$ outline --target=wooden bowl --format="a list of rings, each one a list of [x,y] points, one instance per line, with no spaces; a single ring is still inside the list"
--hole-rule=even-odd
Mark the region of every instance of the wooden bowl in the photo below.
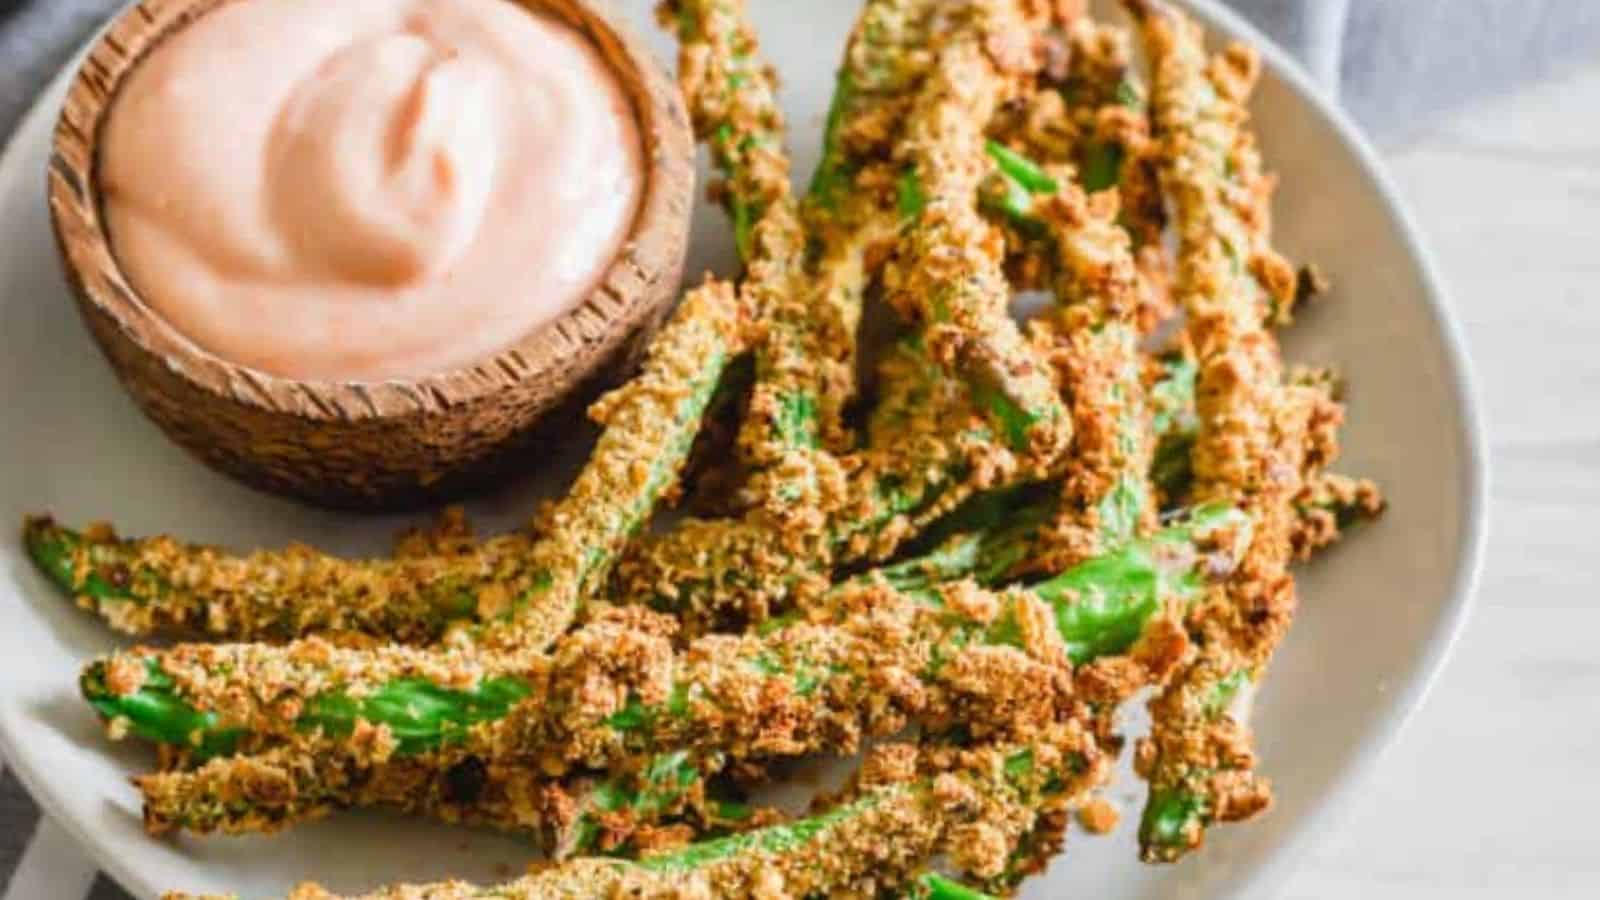
[[[555,15],[589,38],[615,70],[638,115],[647,177],[631,235],[593,293],[573,309],[499,354],[468,367],[413,379],[362,383],[294,380],[233,363],[196,346],[143,301],[119,268],[103,221],[96,174],[97,137],[123,79],[162,38],[223,3],[252,0],[144,0],[124,11],[95,44],[72,84],[55,131],[47,192],[57,241],[82,316],[129,393],[168,435],[212,466],[259,487],[323,505],[351,508],[397,508],[440,499],[484,483],[518,462],[542,458],[537,445],[552,438],[533,427],[553,409],[566,408],[635,364],[642,344],[670,307],[679,287],[693,202],[693,138],[679,92],[642,42],[587,0],[518,0],[525,5]]]

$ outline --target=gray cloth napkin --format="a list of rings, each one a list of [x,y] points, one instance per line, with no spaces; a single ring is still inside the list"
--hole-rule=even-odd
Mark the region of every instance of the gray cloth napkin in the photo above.
[[[1340,99],[1381,143],[1392,146],[1417,134],[1431,118],[1470,99],[1545,76],[1600,49],[1600,2],[1589,0],[1230,0],[1237,8],[1301,60],[1326,91]],[[0,0],[0,136],[9,135],[41,88],[92,31],[124,0]],[[0,886],[13,882],[73,884],[42,900],[83,900],[82,884],[89,883],[88,900],[127,900],[127,895],[105,878],[51,876],[75,863],[56,860],[36,833],[40,813],[8,774],[0,778]],[[20,867],[46,868],[15,877]]]
[[[1419,134],[1433,118],[1468,101],[1552,75],[1600,52],[1600,4],[1590,0],[1227,0],[1255,24],[1296,56],[1383,146],[1394,146]]]

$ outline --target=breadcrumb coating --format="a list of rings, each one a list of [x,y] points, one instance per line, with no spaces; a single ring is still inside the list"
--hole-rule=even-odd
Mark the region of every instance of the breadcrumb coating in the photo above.
[[[159,747],[160,771],[136,778],[150,832],[268,833],[351,807],[374,807],[528,835],[554,859],[497,888],[453,882],[385,888],[363,898],[945,896],[938,890],[1012,892],[1060,851],[1071,816],[1095,834],[1115,829],[1119,812],[1101,796],[1124,744],[1120,708],[1151,689],[1152,732],[1135,745],[1134,767],[1151,785],[1139,832],[1144,859],[1170,862],[1198,845],[1211,824],[1248,818],[1271,805],[1240,700],[1264,672],[1295,611],[1292,569],[1384,506],[1373,483],[1331,473],[1345,412],[1331,371],[1285,368],[1274,332],[1319,279],[1294,272],[1270,245],[1271,190],[1244,110],[1259,64],[1241,47],[1208,58],[1199,26],[1157,0],[1127,0],[1153,65],[1148,93],[1133,70],[1129,32],[1088,18],[1080,0],[867,0],[844,53],[817,174],[803,197],[791,191],[775,74],[762,58],[744,0],[665,0],[659,12],[680,43],[679,83],[721,178],[711,194],[730,213],[744,274],[691,291],[653,343],[641,375],[591,409],[604,431],[583,474],[526,532],[476,541],[458,513],[400,540],[391,559],[337,560],[303,547],[248,555],[29,520],[24,539],[49,575],[117,628],[235,641],[121,650],[86,668],[81,688],[113,738],[136,737]],[[643,533],[656,507],[669,500],[714,396],[741,421],[725,470],[728,518],[684,520],[658,536]],[[862,753],[854,779],[794,820],[735,800],[792,758]],[[901,316],[863,410],[853,409],[862,305],[880,299]],[[1023,328],[1007,309],[1016,290],[1044,288],[1057,302]],[[1153,359],[1141,344],[1181,307],[1177,351]],[[728,401],[725,367],[746,353],[748,399]],[[1163,250],[1169,203],[1178,257]],[[307,884],[296,900],[335,897]]]
[[[1044,66],[1030,89],[1001,112],[990,130],[999,141],[1014,146],[1049,169],[1064,169],[1062,180],[1080,186],[1091,195],[1094,207],[1131,241],[1139,284],[1137,323],[1142,335],[1151,335],[1176,312],[1170,293],[1168,259],[1161,246],[1166,223],[1165,203],[1156,173],[1154,146],[1150,140],[1145,87],[1134,67],[1127,29],[1081,16],[1066,20],[1043,35]],[[1012,235],[1012,276],[1028,287],[1042,286],[1043,273],[1050,269],[1050,248],[1022,235]]]
[[[856,782],[827,808],[807,819],[635,860],[583,859],[550,867],[496,888],[482,888],[459,882],[395,887],[349,900],[451,900],[487,897],[518,898],[632,897],[671,898],[749,897],[753,898],[874,897],[899,891],[930,857],[943,854],[954,867],[979,879],[1003,876],[1025,831],[1063,806],[1082,765],[1075,750],[1084,737],[1071,729],[1044,728],[1031,741],[957,749],[884,748],[873,755],[899,757],[892,765],[867,763]],[[336,896],[314,885],[303,885],[291,895],[292,900],[336,900]]]
[[[1288,569],[1293,555],[1294,499],[1302,489],[1319,398],[1317,390],[1286,384],[1279,347],[1266,322],[1285,317],[1292,298],[1292,272],[1268,246],[1271,180],[1263,175],[1244,105],[1259,68],[1252,50],[1236,46],[1208,61],[1199,25],[1163,3],[1129,2],[1139,21],[1154,68],[1153,114],[1164,188],[1173,199],[1180,244],[1177,288],[1200,365],[1197,386],[1198,433],[1191,454],[1196,499],[1234,503],[1251,513],[1256,531],[1242,564],[1224,586],[1211,592],[1189,611],[1189,628],[1198,652],[1151,703],[1153,730],[1139,748],[1140,771],[1152,784],[1141,832],[1142,851],[1149,861],[1170,861],[1199,845],[1210,822],[1246,819],[1270,805],[1270,785],[1257,774],[1248,728],[1234,717],[1232,700],[1247,681],[1259,678],[1294,616],[1295,586]]]
[[[860,311],[825,302],[836,290],[830,275],[843,276],[837,291],[859,293],[859,254],[848,250],[830,264],[846,267],[817,281],[806,264],[806,232],[790,188],[788,159],[780,145],[785,126],[776,95],[776,77],[760,60],[759,43],[743,3],[736,0],[671,0],[660,7],[666,19],[675,22],[680,41],[679,79],[698,130],[731,182],[718,191],[730,205],[746,268],[740,295],[761,331],[756,342],[756,377],[738,440],[747,467],[759,471],[785,468],[770,490],[781,494],[803,489],[810,476],[808,455],[819,451],[824,432],[837,444],[842,442],[841,405],[832,402],[824,410],[821,398],[847,395],[853,381],[850,350],[835,345],[853,338]],[[750,221],[758,222],[748,237],[742,236]]]
[[[1005,98],[1019,90],[1023,78],[1037,63],[1036,25],[1004,3],[971,3],[971,21],[951,35],[907,115],[898,157],[920,182],[924,202],[885,273],[886,299],[909,320],[920,321],[932,357],[947,367],[968,373],[977,399],[999,434],[1029,467],[1052,467],[1070,439],[1070,424],[1049,371],[1022,336],[1008,312],[1010,289],[1002,268],[1002,236],[979,215],[974,200],[989,167],[984,140],[985,125]]]
[[[114,654],[99,666],[110,698],[168,696],[212,717],[203,727],[208,735],[243,729],[246,746],[294,746],[310,756],[335,751],[370,766],[447,747],[446,762],[461,754],[526,760],[550,776],[582,767],[627,771],[640,753],[682,749],[740,759],[851,749],[867,737],[891,735],[913,721],[946,722],[963,710],[965,726],[979,734],[1051,718],[1053,669],[1067,657],[1041,600],[1027,593],[1004,593],[983,607],[960,603],[962,584],[945,588],[935,605],[870,582],[832,596],[833,615],[760,634],[707,635],[675,653],[669,631],[631,613],[599,620],[562,638],[550,654],[499,666],[477,654],[442,655],[405,648],[347,650],[313,638],[285,648],[262,645],[182,645],[168,650],[138,649]],[[505,704],[463,701],[463,713],[425,735],[415,713],[388,713],[395,685],[418,686],[411,693],[443,703],[453,695],[493,689],[506,696]],[[950,606],[968,612],[987,610],[986,618],[951,615]]]

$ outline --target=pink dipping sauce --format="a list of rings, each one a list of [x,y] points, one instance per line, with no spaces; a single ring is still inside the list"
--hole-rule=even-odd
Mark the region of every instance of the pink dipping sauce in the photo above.
[[[291,378],[360,381],[430,374],[472,363],[506,348],[583,300],[614,259],[634,220],[644,177],[636,117],[615,73],[586,39],[563,23],[504,0],[252,0],[224,4],[165,40],[130,74],[103,129],[98,172],[112,245],[123,270],[146,302],[196,344],[227,360]]]

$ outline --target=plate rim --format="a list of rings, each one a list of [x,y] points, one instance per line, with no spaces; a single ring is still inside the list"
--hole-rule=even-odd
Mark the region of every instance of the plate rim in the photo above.
[[[1476,606],[1487,541],[1491,472],[1485,415],[1470,350],[1446,280],[1420,227],[1370,138],[1283,47],[1219,0],[1169,0],[1190,9],[1216,36],[1248,42],[1259,50],[1264,66],[1326,124],[1351,153],[1353,160],[1396,226],[1405,253],[1415,264],[1428,312],[1443,345],[1445,362],[1457,396],[1460,425],[1462,528],[1457,562],[1435,627],[1417,652],[1418,661],[1364,737],[1298,821],[1286,827],[1284,836],[1258,867],[1244,876],[1240,896],[1267,898],[1291,875],[1332,819],[1342,816],[1359,788],[1374,772],[1420,712],[1440,678]],[[100,870],[135,897],[157,898],[163,892],[98,840],[85,824],[67,815],[45,784],[50,780],[19,755],[9,730],[0,726],[0,754],[44,815],[70,836]],[[15,165],[23,136],[39,126],[36,120],[53,116],[56,110],[46,100],[60,80],[71,77],[82,56],[81,48],[51,77],[0,145],[0,171]],[[91,46],[102,28],[97,28],[83,46]],[[120,13],[121,6],[105,19],[106,23]]]

